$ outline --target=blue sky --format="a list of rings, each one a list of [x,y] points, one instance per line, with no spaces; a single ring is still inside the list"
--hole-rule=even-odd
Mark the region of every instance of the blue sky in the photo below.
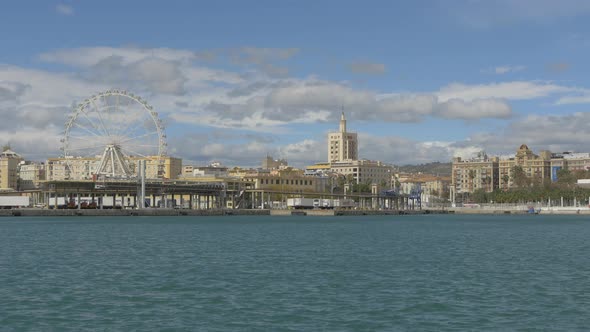
[[[590,94],[588,54],[590,50],[590,2],[575,0],[479,1],[475,0],[433,1],[168,1],[164,2],[126,1],[6,1],[0,6],[0,28],[3,34],[0,56],[0,110],[5,120],[0,126],[0,138],[26,157],[39,160],[59,154],[60,134],[71,104],[110,87],[132,90],[150,102],[167,124],[169,153],[184,158],[186,163],[205,164],[216,159],[230,166],[256,166],[267,153],[286,159],[299,166],[326,160],[325,134],[337,128],[337,120],[343,107],[349,121],[348,129],[359,132],[361,157],[397,164],[447,161],[454,156],[467,157],[481,149],[491,154],[510,154],[523,142],[535,149],[590,151],[587,147]]]

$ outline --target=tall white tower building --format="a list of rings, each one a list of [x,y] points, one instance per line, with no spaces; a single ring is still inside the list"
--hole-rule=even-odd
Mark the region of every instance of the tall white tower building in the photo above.
[[[347,132],[346,121],[343,111],[341,118],[339,128],[339,132],[333,133],[329,133],[328,138],[328,162],[340,162],[345,161],[358,160],[358,146],[357,133],[353,133]]]

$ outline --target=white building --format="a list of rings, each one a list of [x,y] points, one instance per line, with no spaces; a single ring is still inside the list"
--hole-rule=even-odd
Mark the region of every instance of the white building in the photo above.
[[[347,132],[345,115],[342,112],[339,129],[339,132],[329,133],[328,136],[328,162],[332,163],[337,162],[349,161],[358,159],[358,144],[357,133]]]
[[[39,188],[40,181],[45,180],[45,165],[42,163],[40,163],[21,161],[18,170],[18,174],[20,181],[20,190],[28,190],[35,189]]]
[[[357,184],[363,183],[368,184],[377,183],[375,184],[383,185],[387,188],[391,188],[392,175],[394,174],[394,167],[383,163],[379,161],[365,160],[350,160],[352,161],[336,162],[331,163],[331,171],[343,175],[348,178],[350,178]]]
[[[77,180],[92,180],[101,160],[100,156],[88,157],[49,158],[46,163],[46,169],[45,176],[48,181]],[[146,160],[146,177],[149,179],[163,178],[168,179],[176,179],[182,173],[182,159],[168,156],[162,157],[153,156],[151,157],[129,157],[127,162],[133,177],[138,175],[136,167],[139,160]]]
[[[185,173],[189,169],[186,165],[183,169],[183,176],[188,177],[206,177],[221,178],[228,177],[228,167],[217,167],[211,166],[199,167],[195,167],[191,166],[193,171],[189,173]]]

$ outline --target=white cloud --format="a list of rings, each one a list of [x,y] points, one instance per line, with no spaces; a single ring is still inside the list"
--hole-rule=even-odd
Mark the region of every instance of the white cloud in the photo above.
[[[278,156],[286,157],[291,165],[301,165],[303,166],[327,160],[327,155],[325,146],[325,141],[320,141],[309,139],[305,139],[305,140],[279,147],[278,152]]]
[[[458,103],[439,103],[437,97],[431,94],[399,94],[379,95],[372,91],[366,90],[358,90],[339,83],[309,79],[307,80],[289,80],[275,86],[262,86],[258,91],[265,91],[262,95],[249,91],[254,96],[238,104],[225,102],[220,102],[203,106],[205,111],[216,111],[219,116],[228,119],[239,120],[259,113],[266,119],[284,123],[291,122],[303,122],[309,119],[310,114],[322,114],[315,117],[318,121],[332,121],[338,117],[343,106],[350,119],[373,121],[400,122],[418,122],[429,116],[441,116],[447,118],[466,119],[487,118],[505,118],[510,115],[511,109],[504,101],[499,100],[464,103],[462,111],[456,111]]]
[[[476,99],[492,98],[512,100],[521,100],[541,98],[556,94],[576,91],[576,89],[549,83],[530,81],[514,81],[507,82],[473,85],[469,85],[458,83],[453,83],[442,88],[436,93],[442,103],[455,98],[462,99],[466,101],[472,101]]]
[[[62,137],[55,128],[42,129],[34,128],[24,128],[17,131],[8,129],[0,130],[0,140],[1,144],[10,144],[12,149],[23,156],[27,160],[45,161],[48,157],[55,157],[61,154],[59,141]]]
[[[445,162],[451,160],[455,152],[452,142],[423,142],[396,136],[376,136],[364,133],[359,133],[359,153],[360,157],[374,160],[380,160],[389,163],[393,163],[397,165],[414,164],[428,163],[434,161],[440,161]]]
[[[0,76],[3,81],[13,82],[17,84],[23,84],[31,87],[24,92],[20,98],[20,103],[25,104],[31,102],[51,107],[60,106],[68,106],[74,101],[110,87],[99,83],[86,82],[77,77],[70,74],[52,72],[40,70],[29,69],[13,66],[4,66],[0,65]]]
[[[504,130],[497,132],[487,132],[475,134],[463,141],[454,143],[454,147],[476,147],[486,150],[488,154],[499,155],[504,155],[513,153],[522,144],[526,144],[537,153],[541,150],[549,150],[553,152],[570,151],[588,151],[587,143],[590,138],[590,132],[587,131],[587,124],[590,120],[590,113],[582,112],[578,113],[557,116],[553,115],[529,115],[507,126]]]
[[[590,121],[590,112],[581,112],[576,113],[558,116],[550,115],[530,115],[514,122],[501,131],[477,133],[458,141],[440,141],[422,142],[406,138],[390,136],[389,137],[377,136],[366,133],[359,133],[359,155],[364,158],[380,160],[397,164],[416,164],[436,161],[447,162],[454,157],[471,158],[476,153],[483,150],[489,154],[501,156],[513,154],[521,144],[526,144],[537,154],[542,150],[548,150],[554,152],[571,151],[588,152],[587,143],[590,139],[590,133],[587,129],[587,125]]]
[[[570,96],[566,96],[562,97],[557,100],[556,105],[580,104],[585,104],[590,103],[590,94],[586,94],[584,95]]]
[[[74,10],[73,7],[65,4],[57,4],[55,8],[57,13],[61,14],[62,15],[70,16],[74,14]]]
[[[150,49],[130,47],[121,48],[103,47],[91,47],[89,48],[67,49],[41,54],[40,59],[47,62],[58,63],[75,67],[82,70],[82,77],[89,81],[123,87],[140,92],[145,91],[161,94],[184,95],[190,89],[199,90],[212,84],[221,83],[237,84],[243,80],[239,74],[200,66],[194,63],[201,57],[196,52],[163,48]]]
[[[381,94],[370,89],[357,89],[345,82],[326,81],[315,78],[276,78],[261,71],[251,76],[251,68],[230,71],[202,65],[196,52],[162,48],[155,49],[93,47],[49,52],[39,56],[42,60],[74,67],[77,74],[29,69],[12,66],[0,66],[0,114],[5,121],[0,124],[0,139],[10,139],[13,132],[41,132],[52,142],[44,141],[39,146],[49,145],[48,155],[54,155],[59,145],[58,137],[72,102],[114,87],[128,88],[149,101],[169,125],[169,137],[173,138],[177,124],[199,128],[229,128],[272,135],[284,135],[293,130],[290,124],[310,124],[336,121],[343,107],[350,121],[417,122],[432,118],[457,119],[470,121],[485,118],[506,119],[512,117],[512,109],[508,101],[558,97],[558,105],[586,101],[587,90],[559,85],[550,82],[520,81],[472,85],[456,83],[443,87],[437,92],[412,92]],[[446,161],[454,155],[482,148],[503,149],[524,143],[540,134],[518,121],[501,134],[479,134],[458,142],[421,142],[395,137],[361,139],[363,157],[397,163],[408,162]],[[178,143],[184,148],[176,150],[180,157],[198,160],[226,159],[228,164],[244,165],[271,152],[301,164],[325,160],[323,138],[311,137],[296,143],[279,145],[277,141],[270,142],[247,138],[239,142],[191,139]],[[257,68],[270,59],[281,61],[296,55],[296,51],[281,51],[264,49],[260,52],[249,49],[247,61]],[[542,131],[553,131],[546,137],[553,137],[564,146],[577,146],[577,140],[566,142],[555,133],[559,127],[547,127]],[[584,136],[559,118],[557,122],[569,131]],[[579,116],[568,120],[581,122],[587,119]],[[22,147],[36,144],[20,142]],[[529,120],[544,123],[542,118]]]
[[[123,47],[119,48],[113,47],[88,47],[86,48],[63,49],[40,54],[39,58],[43,61],[68,65],[78,67],[91,67],[96,65],[105,59],[112,57],[120,57],[122,65],[127,65],[149,58],[156,58],[168,61],[183,62],[194,61],[198,59],[197,53],[191,51],[166,48],[153,48]]]
[[[39,57],[45,61],[65,64],[82,68],[86,80],[112,86],[123,86],[139,92],[145,91],[162,95],[168,94],[186,98],[182,101],[185,114],[174,115],[177,120],[195,115],[206,124],[217,126],[251,126],[255,131],[267,126],[280,125],[290,122],[332,121],[344,106],[351,119],[397,122],[417,122],[431,116],[457,119],[504,118],[510,116],[510,106],[500,99],[507,96],[507,92],[497,93],[502,90],[513,92],[516,84],[533,85],[537,83],[523,82],[500,83],[495,86],[471,86],[456,84],[445,87],[435,94],[378,94],[373,91],[355,89],[343,83],[324,81],[312,78],[302,79],[277,79],[271,77],[288,73],[279,71],[266,76],[246,77],[240,73],[218,70],[196,65],[196,52],[163,48],[152,49],[134,48],[91,47],[78,49],[60,50],[43,54]],[[240,61],[257,64],[263,74],[268,60],[279,59],[288,59],[297,53],[299,49],[269,49],[244,48],[234,51]],[[474,101],[474,99],[496,99],[492,102]],[[548,85],[544,89],[556,89],[558,86]],[[176,105],[177,100],[162,106]],[[217,87],[217,81],[226,85]],[[464,99],[452,102],[448,99]]]
[[[188,137],[183,140],[183,144],[192,148],[189,150],[184,150],[182,157],[198,164],[205,164],[213,160],[220,161],[222,164],[234,166],[244,166],[253,167],[260,166],[263,157],[268,153],[277,149],[266,143],[253,140],[244,140],[240,143],[230,142],[211,142],[202,138],[198,139],[194,137]]]
[[[471,119],[475,120],[483,118],[510,118],[512,115],[512,108],[502,100],[489,98],[487,99],[477,99],[470,101],[466,101],[459,99],[451,99],[439,105],[440,113],[444,118],[451,119]]]

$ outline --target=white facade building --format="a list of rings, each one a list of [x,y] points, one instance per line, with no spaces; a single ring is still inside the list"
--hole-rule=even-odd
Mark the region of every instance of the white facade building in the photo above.
[[[45,180],[45,165],[42,163],[28,162],[22,161],[19,166],[18,171],[18,176],[20,180],[20,189],[25,190],[38,189],[40,181]]]
[[[359,184],[363,183],[368,184],[377,183],[375,184],[383,185],[387,188],[392,188],[392,176],[394,173],[394,167],[383,163],[379,161],[365,160],[352,160],[354,161],[336,162],[331,163],[331,171],[343,175],[352,179],[354,183]]]

